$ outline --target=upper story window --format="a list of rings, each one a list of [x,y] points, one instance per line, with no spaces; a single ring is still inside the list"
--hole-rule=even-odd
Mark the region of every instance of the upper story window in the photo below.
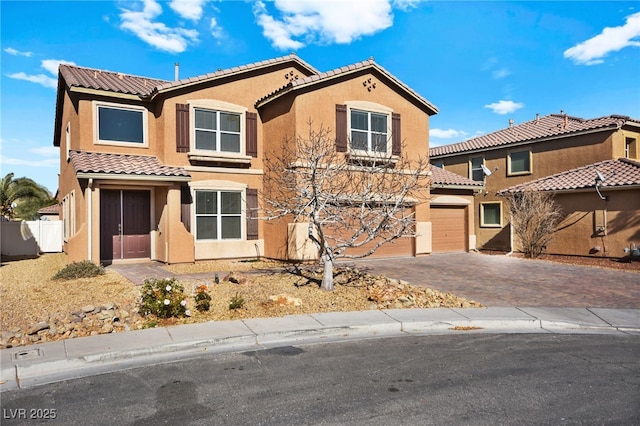
[[[133,144],[139,146],[147,146],[146,130],[147,126],[146,117],[146,110],[141,107],[110,104],[95,103],[96,123],[96,139],[97,143]]]
[[[483,167],[484,165],[484,158],[480,156],[478,157],[472,157],[469,162],[470,170],[470,178],[475,181],[484,181],[485,172]]]
[[[237,113],[205,109],[198,108],[194,108],[194,113],[195,121],[194,125],[195,137],[195,149],[200,150],[235,153],[241,153],[241,114]]]
[[[431,163],[434,167],[444,169],[444,161],[442,160],[435,160],[431,162]]]
[[[517,151],[510,152],[507,157],[508,171],[508,175],[514,175],[529,174],[532,172],[531,167],[531,152],[528,148],[527,150]]]
[[[638,139],[626,137],[628,138],[625,138],[625,144],[624,157],[627,158],[633,159],[637,158],[638,154],[637,153],[638,151],[637,140]]]
[[[357,151],[362,151],[374,153],[388,153],[388,139],[389,141],[388,129],[389,115],[374,112],[352,109],[350,115],[350,129],[351,149]]]

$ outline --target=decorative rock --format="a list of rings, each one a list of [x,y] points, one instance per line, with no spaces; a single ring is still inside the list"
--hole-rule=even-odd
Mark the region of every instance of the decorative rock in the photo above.
[[[269,296],[269,301],[282,306],[286,305],[291,306],[302,306],[302,301],[298,298],[293,297],[286,294],[280,294],[276,295]]]
[[[44,330],[49,329],[49,324],[43,321],[38,323],[27,332],[28,335],[32,335],[36,334],[40,331]]]
[[[106,323],[101,327],[100,334],[104,334],[113,332],[114,328],[112,324],[108,323]]]
[[[83,313],[91,313],[96,309],[95,306],[91,305],[87,305],[81,308],[81,309]]]

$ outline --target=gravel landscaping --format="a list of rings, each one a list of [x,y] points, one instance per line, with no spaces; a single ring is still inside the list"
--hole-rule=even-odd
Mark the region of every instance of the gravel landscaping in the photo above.
[[[152,327],[210,321],[283,316],[284,315],[394,308],[465,307],[481,307],[478,303],[385,277],[366,274],[352,268],[343,268],[336,270],[334,291],[329,292],[318,289],[319,271],[288,268],[277,262],[201,262],[191,265],[172,265],[165,268],[178,276],[183,274],[206,273],[202,279],[179,279],[188,296],[187,307],[191,313],[191,317],[162,319],[137,314],[140,288],[115,271],[107,268],[105,275],[69,280],[54,280],[52,276],[67,265],[66,254],[44,254],[36,259],[3,261],[0,270],[0,296],[2,303],[0,318],[0,348],[5,348],[50,341]],[[194,309],[194,295],[197,287],[206,284],[212,298],[210,311],[201,313]],[[234,271],[231,281],[221,276],[216,284],[214,271]],[[240,309],[229,309],[230,300],[237,296],[245,300]]]

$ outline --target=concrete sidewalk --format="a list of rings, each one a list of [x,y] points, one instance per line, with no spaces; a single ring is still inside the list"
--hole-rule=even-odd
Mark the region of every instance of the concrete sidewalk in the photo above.
[[[457,309],[445,308],[422,309],[379,310],[301,315],[274,318],[221,321],[149,329],[64,340],[36,345],[0,350],[0,391],[31,387],[60,381],[216,353],[256,350],[272,347],[407,335],[420,335],[474,333],[495,333],[620,334],[640,336],[640,309],[511,307]]]

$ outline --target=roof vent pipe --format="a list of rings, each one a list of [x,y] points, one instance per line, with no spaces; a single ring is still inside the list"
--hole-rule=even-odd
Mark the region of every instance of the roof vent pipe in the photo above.
[[[180,65],[177,61],[174,65],[175,77],[175,81],[178,81],[179,79],[179,67]]]
[[[509,127],[512,128],[514,124],[514,120],[512,119],[513,118],[509,119]]]
[[[538,123],[540,119],[540,114],[538,113],[536,113],[536,117],[535,119],[536,123]]]

